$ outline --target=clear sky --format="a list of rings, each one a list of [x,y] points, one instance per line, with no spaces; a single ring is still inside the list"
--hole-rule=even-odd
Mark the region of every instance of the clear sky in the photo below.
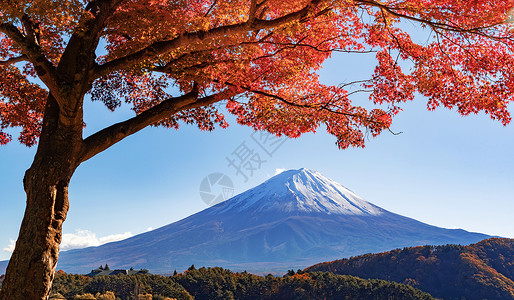
[[[514,238],[514,124],[505,127],[483,115],[463,117],[452,111],[441,108],[429,113],[426,108],[426,100],[420,97],[404,106],[404,111],[396,117],[392,129],[403,134],[395,135],[386,132],[377,138],[370,138],[365,149],[338,150],[334,138],[321,130],[315,134],[307,134],[298,139],[286,140],[270,157],[252,139],[252,129],[235,124],[231,118],[229,129],[218,129],[213,132],[202,132],[191,126],[183,126],[177,131],[158,128],[148,128],[116,145],[80,166],[72,179],[70,190],[71,207],[64,228],[63,250],[81,246],[95,245],[140,233],[171,223],[208,207],[199,195],[200,183],[208,174],[220,172],[231,178],[237,194],[262,182],[282,169],[309,168],[337,181],[370,202],[390,211],[441,227],[458,228],[495,235]],[[3,221],[0,237],[0,259],[8,259],[12,240],[16,239],[23,214],[25,202],[22,181],[24,172],[30,165],[35,149],[22,146],[14,142],[0,148],[0,217]],[[320,73],[324,83],[338,83],[362,78],[372,70],[373,56],[336,55],[324,65]],[[266,160],[247,180],[228,165],[227,158],[234,158],[233,152],[243,144]],[[87,135],[107,125],[132,115],[127,109],[112,114],[100,104],[87,102],[86,111]],[[366,103],[366,99],[357,100]]]

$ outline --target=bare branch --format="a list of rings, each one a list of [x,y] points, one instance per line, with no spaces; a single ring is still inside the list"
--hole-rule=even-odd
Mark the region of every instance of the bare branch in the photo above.
[[[357,50],[348,50],[340,48],[335,48],[321,49],[320,47],[325,41],[322,42],[317,45],[313,45],[299,42],[294,42],[288,43],[268,41],[264,41],[262,42],[248,42],[245,44],[253,44],[258,43],[274,45],[287,47],[288,48],[293,49],[297,47],[303,47],[310,48],[319,52],[324,52],[328,53],[332,52],[349,53],[362,54],[375,53],[378,51],[374,50],[365,50],[361,51]]]
[[[386,129],[391,133],[391,134],[397,136],[395,135],[400,135],[404,133],[402,131],[398,132],[395,132],[393,131],[389,128]]]
[[[370,90],[360,89],[361,90],[356,90],[351,92],[346,95],[349,96],[350,96],[354,94],[361,93],[372,93],[373,91],[374,90]]]
[[[376,7],[386,11],[390,14],[397,17],[413,21],[424,24],[434,29],[439,29],[447,31],[451,31],[461,33],[471,33],[491,38],[495,38],[495,37],[488,35],[481,31],[482,30],[491,28],[498,25],[500,25],[503,23],[493,24],[483,27],[468,28],[468,29],[455,25],[446,23],[436,22],[415,17],[404,14],[398,12],[393,8],[382,3],[371,0],[355,0],[355,2]]]
[[[248,87],[240,86],[227,82],[226,84],[231,86],[238,87],[246,91],[256,94],[275,99],[280,101],[286,104],[294,107],[311,109],[318,110],[323,110],[327,111],[331,113],[342,115],[349,117],[362,118],[362,117],[355,114],[333,110],[329,108],[325,105],[320,105],[302,104],[293,102],[284,98],[280,96],[263,91],[252,89]]]
[[[219,0],[214,0],[214,1],[211,6],[210,6],[208,10],[205,14],[204,17],[207,17],[212,10],[216,5],[218,1]]]

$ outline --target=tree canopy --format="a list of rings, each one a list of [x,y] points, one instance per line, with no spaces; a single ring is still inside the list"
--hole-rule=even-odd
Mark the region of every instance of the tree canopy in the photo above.
[[[213,104],[222,101],[229,112],[236,115],[239,123],[295,138],[305,132],[314,131],[322,124],[336,137],[340,147],[363,146],[365,131],[375,135],[390,126],[392,117],[400,111],[400,102],[412,100],[416,92],[427,97],[429,109],[441,106],[455,108],[463,115],[483,111],[506,125],[511,119],[507,106],[513,95],[513,30],[505,21],[514,1],[332,1],[275,1],[271,0],[233,1],[164,1],[150,0],[132,1],[110,0],[84,1],[74,0],[5,2],[2,6],[0,55],[2,68],[0,113],[0,142],[5,144],[13,138],[5,128],[21,126],[20,142],[30,146],[35,144],[41,131],[46,99],[49,90],[64,111],[74,112],[82,105],[82,99],[74,100],[70,93],[87,92],[93,101],[101,101],[112,111],[124,103],[129,104],[138,116],[86,138],[84,160],[144,126],[155,125],[178,128],[180,122],[195,123],[204,130],[227,126],[222,112]],[[377,64],[373,77],[359,82],[348,82],[336,87],[320,84],[316,71],[333,51],[355,53],[375,52]],[[403,19],[430,30],[430,35],[424,43],[416,43],[402,26]],[[351,103],[351,95],[356,87],[370,91],[370,100],[378,106],[367,110]],[[172,95],[171,91],[181,91],[182,95]]]

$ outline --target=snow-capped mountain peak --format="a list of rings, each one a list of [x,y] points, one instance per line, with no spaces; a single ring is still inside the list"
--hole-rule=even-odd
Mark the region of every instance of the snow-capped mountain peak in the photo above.
[[[303,169],[285,171],[275,176],[258,186],[234,197],[223,203],[218,204],[217,212],[225,212],[233,210],[240,211],[248,210],[257,211],[278,211],[287,212],[340,214],[367,215],[380,215],[386,211],[368,202],[338,183],[324,176],[317,172],[302,168]]]
[[[58,268],[67,272],[84,273],[101,264],[107,264],[121,268],[147,268],[153,273],[169,273],[172,269],[184,270],[192,264],[207,266],[219,266],[239,271],[268,272],[273,271],[282,273],[291,268],[302,268],[316,263],[373,252],[379,252],[410,246],[430,244],[470,244],[490,236],[481,234],[435,227],[382,209],[364,200],[339,184],[315,171],[301,169],[283,172],[256,187],[215,206],[210,207],[186,218],[151,231],[120,241],[89,248],[63,251],[60,256]]]

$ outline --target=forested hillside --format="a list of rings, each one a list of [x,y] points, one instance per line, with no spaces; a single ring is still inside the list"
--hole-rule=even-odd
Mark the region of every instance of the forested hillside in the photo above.
[[[367,278],[375,278],[408,284],[427,292],[437,298],[452,299],[514,299],[514,239],[491,238],[468,246],[453,245],[439,246],[428,246],[405,248],[377,254],[369,254],[351,258],[318,264],[306,269],[306,271],[327,271],[336,274],[345,274]]]
[[[168,298],[186,300],[190,299],[223,300],[236,299],[240,300],[279,299],[407,299],[433,299],[430,295],[422,292],[410,286],[381,280],[366,280],[351,276],[337,275],[325,272],[305,273],[291,271],[283,277],[267,276],[259,276],[244,272],[236,273],[220,268],[204,268],[196,269],[192,267],[183,273],[168,277],[153,275],[124,275],[88,277],[80,275],[69,275],[62,272],[56,275],[53,285],[51,299],[115,299],[133,299],[138,295],[143,299],[163,300]]]

